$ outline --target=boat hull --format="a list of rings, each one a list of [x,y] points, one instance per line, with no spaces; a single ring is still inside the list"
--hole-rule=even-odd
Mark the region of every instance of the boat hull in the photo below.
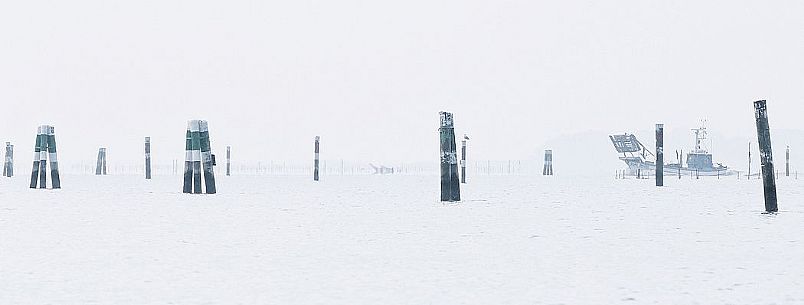
[[[700,169],[681,167],[677,164],[665,164],[663,168],[664,176],[676,176],[680,174],[683,176],[728,176],[737,175],[738,171],[730,169],[727,167],[716,167],[708,169]],[[634,158],[619,158],[627,164],[631,175],[636,175],[638,174],[648,176],[655,174],[656,166],[654,163],[641,160]]]

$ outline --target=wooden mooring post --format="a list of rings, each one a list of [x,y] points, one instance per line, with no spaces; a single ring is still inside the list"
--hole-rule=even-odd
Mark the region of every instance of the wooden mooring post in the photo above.
[[[145,137],[145,144],[144,142],[145,148],[145,179],[150,179],[152,178],[151,165],[151,141],[150,137]]]
[[[6,177],[12,177],[13,175],[13,147],[15,146],[10,143],[12,142],[6,142],[5,155],[3,171],[3,176]]]
[[[785,176],[788,177],[790,176],[790,148],[788,145],[786,148],[786,157]]]
[[[97,160],[96,164],[96,168],[95,175],[107,175],[106,158],[106,148],[99,148]]]
[[[554,175],[553,174],[553,154],[552,150],[545,150],[544,163],[543,171],[543,175],[550,176]]]
[[[762,175],[765,204],[766,213],[773,213],[778,211],[776,187],[772,154],[771,138],[769,128],[766,100],[760,100],[754,102],[755,115],[758,140],[760,151],[761,171]]]
[[[465,133],[462,142],[461,159],[460,163],[461,167],[461,183],[466,183],[466,168],[467,140],[469,140],[468,136]]]
[[[458,165],[456,153],[456,149],[453,114],[448,112],[440,112],[440,126],[439,130],[440,138],[440,158],[441,180],[441,201],[446,201],[451,202],[456,201],[460,201],[460,186],[458,172]]]
[[[315,138],[314,149],[314,171],[313,175],[314,181],[319,181],[319,166],[320,140],[320,136],[316,136]]]
[[[227,146],[226,151],[226,176],[230,176],[231,174],[231,146]]]
[[[655,128],[656,144],[656,173],[655,171],[656,186],[663,186],[663,169],[664,165],[663,142],[663,136],[664,124],[656,124]]]

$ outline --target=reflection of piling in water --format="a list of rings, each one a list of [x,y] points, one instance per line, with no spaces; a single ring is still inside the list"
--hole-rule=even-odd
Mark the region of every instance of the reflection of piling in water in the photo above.
[[[439,130],[440,136],[440,149],[441,155],[440,159],[441,175],[441,201],[460,201],[460,190],[457,161],[456,145],[455,140],[453,114],[448,112],[440,112],[440,126]]]
[[[760,151],[761,170],[762,176],[765,201],[765,206],[766,212],[770,213],[778,211],[775,179],[771,145],[771,137],[770,135],[766,101],[761,100],[754,103],[758,140]]]

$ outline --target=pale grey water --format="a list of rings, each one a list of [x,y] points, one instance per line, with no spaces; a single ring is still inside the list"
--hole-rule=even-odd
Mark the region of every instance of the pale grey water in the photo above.
[[[471,178],[462,190],[464,202],[453,204],[439,203],[437,176],[381,176],[323,177],[319,184],[306,177],[239,176],[218,178],[218,195],[182,195],[179,176],[155,176],[151,182],[136,176],[64,176],[62,190],[29,190],[24,175],[0,182],[0,304],[528,304],[804,304],[804,245],[801,237],[804,227],[803,181],[782,178],[779,182],[779,215],[763,215],[760,180],[666,178],[666,188],[655,188],[652,180],[625,180],[558,177],[528,176],[483,176]]]

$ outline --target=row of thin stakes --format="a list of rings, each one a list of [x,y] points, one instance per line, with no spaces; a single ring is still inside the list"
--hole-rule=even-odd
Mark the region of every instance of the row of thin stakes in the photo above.
[[[766,100],[754,101],[754,106],[757,134],[760,152],[761,169],[761,173],[763,181],[763,188],[765,207],[766,213],[774,213],[778,211],[775,176],[771,145],[771,139],[769,126]],[[664,124],[656,124],[656,172],[655,176],[656,182],[656,186],[663,186],[663,169],[664,165],[663,158],[663,140]],[[786,170],[789,176],[789,161]],[[786,157],[789,160],[789,150]]]

